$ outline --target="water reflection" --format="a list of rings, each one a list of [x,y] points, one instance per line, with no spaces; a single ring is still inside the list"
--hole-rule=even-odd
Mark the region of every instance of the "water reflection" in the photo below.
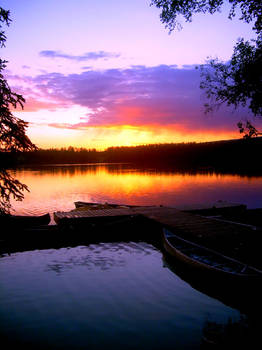
[[[249,319],[243,316],[237,321],[233,321],[229,318],[228,323],[220,323],[209,321],[207,320],[203,327],[202,346],[203,349],[214,349],[212,348],[221,349],[246,349],[254,346],[254,348],[258,346],[258,333],[254,332],[254,330],[251,332],[252,327],[249,323]]]
[[[143,242],[138,243],[132,242],[127,243],[121,242],[117,242],[113,243],[101,243],[94,245],[76,247],[74,251],[74,255],[67,256],[64,249],[57,250],[55,256],[58,257],[58,260],[55,259],[47,265],[46,271],[52,271],[58,274],[61,274],[69,269],[73,269],[80,266],[88,269],[89,270],[102,270],[104,271],[120,267],[124,268],[126,265],[126,256],[130,254],[136,254],[140,260],[140,256],[144,256],[152,254],[153,248],[151,245]],[[60,252],[62,258],[59,258]]]
[[[168,269],[174,273],[174,275],[178,276],[187,283],[193,288],[211,297],[216,299],[233,308],[235,308],[244,313],[248,315],[252,318],[256,317],[261,314],[262,310],[262,306],[260,301],[261,295],[261,290],[254,290],[248,285],[245,286],[243,285],[241,290],[236,291],[236,289],[232,290],[229,287],[225,289],[223,285],[222,288],[218,288],[217,284],[213,286],[212,281],[199,278],[197,274],[193,272],[182,263],[172,261],[165,253],[163,256],[163,267]]]
[[[103,202],[109,202],[139,205],[165,205],[174,206],[178,208],[184,205],[196,204],[221,200],[246,204],[250,208],[262,207],[262,177],[248,177],[237,175],[227,175],[212,173],[182,173],[152,169],[143,170],[124,164],[93,164],[87,165],[49,166],[19,169],[14,170],[16,177],[23,183],[28,185],[31,193],[25,193],[25,198],[23,202],[12,202],[17,214],[31,214],[38,215],[48,212],[70,210],[74,208],[74,201]]]
[[[24,345],[28,348],[59,349],[140,349],[199,349],[206,320],[224,325],[230,317],[235,323],[240,319],[240,313],[197,291],[167,269],[163,269],[161,262],[161,253],[147,243],[122,242],[93,245],[57,250],[53,249],[12,254],[0,259],[1,292],[0,307],[0,333],[1,339],[7,340],[7,345],[16,347]]]

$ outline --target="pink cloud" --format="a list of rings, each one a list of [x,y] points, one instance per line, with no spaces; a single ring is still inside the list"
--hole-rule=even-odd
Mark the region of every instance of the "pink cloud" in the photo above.
[[[174,66],[162,66],[153,67],[136,66],[128,69],[112,69],[101,71],[88,70],[78,74],[65,75],[58,73],[43,74],[30,79],[32,91],[37,90],[39,96],[43,97],[48,101],[54,101],[53,107],[61,105],[77,105],[88,108],[94,112],[90,115],[81,117],[80,122],[72,125],[64,121],[60,124],[54,123],[48,124],[54,127],[82,129],[90,127],[122,125],[145,126],[159,126],[191,131],[204,129],[209,130],[235,130],[237,121],[242,118],[251,117],[246,109],[241,109],[234,113],[232,109],[224,107],[210,115],[204,115],[204,96],[199,87],[200,81],[199,71],[192,66],[179,69]],[[43,102],[29,99],[29,110],[45,109],[45,105],[52,108],[52,102]]]
[[[37,98],[28,97],[30,98],[26,99],[26,102],[24,106],[24,111],[27,112],[35,112],[42,109],[53,110],[57,109],[59,105],[57,103],[53,102],[48,102],[37,100]]]

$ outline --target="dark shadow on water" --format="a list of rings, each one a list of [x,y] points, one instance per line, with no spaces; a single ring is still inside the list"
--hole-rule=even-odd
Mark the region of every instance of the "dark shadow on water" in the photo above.
[[[205,281],[198,279],[197,274],[193,273],[185,267],[185,265],[169,259],[170,258],[163,253],[163,266],[171,271],[177,276],[187,283],[193,288],[202,293],[221,302],[227,306],[239,310],[241,313],[241,319],[237,321],[232,321],[230,318],[227,323],[217,323],[207,319],[204,325],[202,338],[201,349],[255,349],[261,347],[257,344],[261,344],[261,316],[262,312],[261,297],[261,293],[255,293],[247,287],[245,290],[239,291],[239,294],[232,293],[229,288],[225,293],[212,287],[212,281]]]
[[[242,315],[239,321],[233,321],[230,318],[227,323],[224,324],[210,321],[206,321],[203,328],[203,333],[202,340],[201,349],[254,349],[261,347],[258,345],[261,343],[260,336],[260,326],[258,329],[258,322],[256,326],[248,317]]]
[[[237,309],[241,312],[253,319],[256,319],[261,316],[262,312],[261,297],[261,290],[257,291],[251,289],[248,285],[243,287],[243,289],[236,291],[235,289],[231,289],[230,286],[221,285],[221,289],[217,287],[217,283],[212,283],[212,280],[208,279],[199,278],[199,275],[194,271],[187,267],[184,263],[176,262],[163,253],[163,266],[167,268],[187,283],[193,288],[200,292],[218,300],[230,307]]]
[[[65,247],[73,247],[81,245],[86,245],[104,242],[139,241],[147,241],[150,243],[157,242],[159,236],[160,230],[159,226],[150,222],[141,216],[114,219],[107,222],[98,220],[99,223],[87,225],[81,222],[75,223],[73,227],[68,226],[48,225],[35,228],[25,228],[24,230],[19,227],[5,227],[1,233],[0,248],[0,256],[11,253],[40,249],[57,249]]]
[[[24,165],[11,168],[14,175],[21,170],[32,171],[36,176],[51,175],[57,175],[75,177],[73,176],[88,174],[96,174],[102,171],[114,175],[122,175],[134,173],[144,175],[192,175],[190,176],[199,175],[235,175],[243,177],[254,177],[262,175],[262,169],[250,169],[246,168],[242,169],[237,167],[233,168],[228,168],[209,166],[179,166],[178,164],[153,162],[149,164],[145,163],[136,163],[135,161],[128,163],[104,163],[82,164],[46,164]]]

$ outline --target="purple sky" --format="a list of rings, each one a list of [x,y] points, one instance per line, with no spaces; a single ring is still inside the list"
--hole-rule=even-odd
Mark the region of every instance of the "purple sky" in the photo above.
[[[30,122],[28,132],[33,141],[41,147],[55,147],[70,146],[102,148],[113,145],[131,145],[158,142],[174,142],[201,141],[235,137],[239,136],[235,123],[242,118],[251,118],[245,109],[234,111],[225,107],[209,115],[204,115],[205,96],[199,88],[200,78],[195,66],[205,62],[208,56],[229,60],[237,38],[242,36],[249,40],[253,34],[250,26],[236,19],[232,21],[227,19],[228,6],[224,6],[222,13],[213,15],[196,15],[192,23],[184,23],[183,30],[169,35],[159,18],[159,10],[149,5],[151,1],[143,0],[85,0],[63,1],[3,0],[1,5],[6,9],[10,9],[13,22],[6,32],[8,39],[6,48],[2,49],[1,56],[9,61],[7,74],[10,84],[18,92],[22,92],[27,101],[24,111],[16,111],[18,116]]]

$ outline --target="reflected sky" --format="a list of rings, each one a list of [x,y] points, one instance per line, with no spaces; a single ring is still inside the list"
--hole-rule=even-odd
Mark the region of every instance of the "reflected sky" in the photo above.
[[[114,243],[102,243],[94,245],[84,246],[74,248],[74,254],[70,254],[66,255],[67,248],[58,250],[56,253],[57,258],[47,264],[46,271],[52,271],[58,274],[60,274],[68,270],[71,270],[80,266],[87,268],[89,270],[99,270],[104,271],[116,268],[124,268],[126,265],[126,261],[125,256],[129,254],[137,254],[137,264],[140,264],[141,257],[152,254],[154,252],[153,247],[145,243],[141,243],[129,242],[128,244],[121,242],[116,242]]]
[[[119,242],[69,248],[38,250],[6,255],[0,259],[0,274],[1,278],[0,291],[0,332],[1,338],[8,341],[8,345],[28,345],[35,349],[81,349],[157,349],[199,349],[203,328],[207,320],[212,322],[227,323],[229,319],[239,321],[240,313],[218,301],[199,292],[177,276],[163,264],[161,253],[148,243]]]
[[[154,169],[146,171],[125,165],[82,165],[55,166],[19,169],[14,171],[16,177],[22,182],[28,185],[31,193],[25,193],[25,198],[23,202],[12,202],[17,214],[31,214],[38,215],[48,212],[73,210],[75,201],[102,202],[112,202],[122,204],[149,205],[166,205],[173,206],[178,208],[185,205],[213,202],[220,200],[245,204],[250,208],[262,207],[262,177],[251,177],[236,175],[226,175],[213,173],[195,174],[159,171]]]

